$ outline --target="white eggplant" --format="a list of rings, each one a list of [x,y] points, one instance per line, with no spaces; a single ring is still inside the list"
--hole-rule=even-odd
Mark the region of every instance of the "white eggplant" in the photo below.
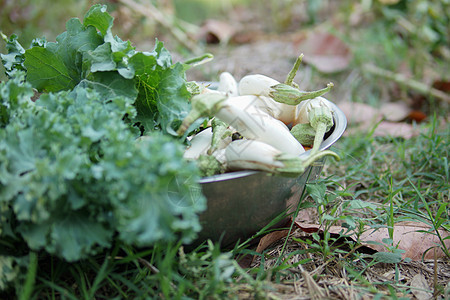
[[[247,169],[258,170],[273,172],[278,168],[284,167],[283,163],[276,160],[276,156],[281,154],[282,152],[274,147],[263,142],[252,140],[235,140],[228,145],[225,149],[225,160],[227,169],[232,170],[243,170]]]
[[[298,156],[286,154],[272,146],[260,141],[251,140],[247,140],[236,140],[232,142],[225,148],[226,168],[231,171],[248,169],[265,171],[286,176],[297,177],[305,172],[306,168],[315,161],[327,155],[337,156],[335,153],[327,150],[319,152],[312,156]]]
[[[223,102],[222,107],[215,113],[216,117],[233,127],[245,138],[264,142],[280,150],[280,151],[294,155],[299,155],[305,151],[303,147],[290,132],[287,126],[282,122],[276,119],[270,115],[254,107],[244,107],[238,103],[227,100]]]
[[[316,97],[316,98],[308,100],[302,101],[296,108],[296,112],[293,124],[294,126],[297,124],[303,124],[310,123],[309,114],[312,109],[317,108],[323,106],[327,106],[331,111],[331,107],[323,97]]]
[[[255,95],[268,96],[271,91],[271,87],[280,83],[280,82],[270,77],[260,74],[250,74],[252,75],[247,75],[242,78],[239,82],[239,95]]]
[[[184,159],[194,160],[198,159],[199,156],[207,154],[208,150],[211,146],[212,139],[213,135],[212,129],[213,128],[209,127],[205,129],[194,135],[190,141],[190,145],[185,151],[183,155]]]
[[[272,145],[283,152],[298,155],[305,151],[302,145],[290,134],[289,130],[285,124],[253,106],[248,106],[244,103],[232,99],[237,97],[227,98],[212,94],[195,95],[192,99],[192,109],[183,121],[177,132],[180,136],[186,131],[193,122],[199,118],[207,116],[215,116],[235,129],[243,136],[249,139],[259,140]]]
[[[318,152],[326,132],[329,131],[334,124],[333,117],[333,113],[332,109],[325,99],[321,97],[318,97],[313,99],[305,101],[303,105],[301,105],[298,114],[294,123],[296,123],[293,129],[302,124],[310,124],[315,131],[313,146],[311,150],[311,155],[312,155]],[[294,131],[293,135],[296,135]]]
[[[208,88],[204,88],[200,93],[201,94],[216,94],[224,96],[226,96],[226,93],[222,91],[217,90]]]
[[[270,98],[262,96],[252,95],[242,95],[235,97],[231,97],[227,99],[227,102],[235,105],[239,107],[244,110],[251,109],[255,109],[264,113],[268,114],[273,117],[276,118],[278,114],[279,109]]]
[[[273,91],[272,87],[276,85],[280,84],[280,82],[270,77],[260,74],[251,74],[243,77],[239,82],[239,95],[252,95],[261,96],[265,103],[273,112],[274,117],[279,120],[287,124],[291,123],[294,119],[295,115],[295,107],[287,104],[277,102],[270,97],[271,92]]]
[[[232,97],[237,96],[239,95],[238,86],[238,84],[236,80],[231,73],[227,72],[222,72],[219,77],[219,84],[217,90],[221,92],[223,92],[228,96]]]

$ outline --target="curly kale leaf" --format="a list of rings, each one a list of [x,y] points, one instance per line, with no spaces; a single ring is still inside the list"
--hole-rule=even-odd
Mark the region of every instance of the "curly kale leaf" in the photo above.
[[[137,131],[124,120],[124,115],[134,117],[136,113],[132,100],[127,97],[102,98],[96,91],[78,86],[71,91],[44,94],[35,102],[30,101],[31,86],[19,78],[14,78],[5,83],[0,83],[1,102],[4,107],[8,107],[8,116],[0,128],[0,216],[9,216],[14,222],[0,223],[0,240],[12,237],[17,240],[21,239],[32,249],[42,249],[71,261],[79,260],[110,246],[114,237],[130,245],[148,246],[160,241],[180,240],[190,242],[200,228],[197,214],[205,208],[205,200],[198,184],[199,175],[196,166],[183,160],[183,147],[178,141],[159,132],[152,132],[147,136],[136,141]]]
[[[13,70],[25,70],[25,67],[23,65],[25,49],[22,46],[17,40],[18,36],[14,34],[8,39],[4,34],[0,32],[1,37],[6,43],[6,49],[8,50],[8,54],[0,54],[1,59],[4,67],[8,76],[12,76]]]

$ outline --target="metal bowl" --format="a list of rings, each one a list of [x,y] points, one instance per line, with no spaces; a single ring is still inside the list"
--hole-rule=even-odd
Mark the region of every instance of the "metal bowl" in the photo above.
[[[214,242],[220,241],[222,246],[230,246],[238,241],[244,241],[252,236],[284,212],[289,213],[295,211],[307,182],[317,179],[321,172],[326,158],[317,161],[306,170],[301,176],[294,178],[279,176],[260,171],[238,171],[202,178],[200,182],[203,193],[207,199],[207,210],[200,215],[200,221],[202,225],[202,229],[197,240],[198,243],[210,238]],[[321,151],[330,147],[343,135],[347,125],[347,120],[344,114],[335,104],[327,100],[333,109],[334,125],[325,137],[321,145]],[[309,150],[300,155],[309,155]]]

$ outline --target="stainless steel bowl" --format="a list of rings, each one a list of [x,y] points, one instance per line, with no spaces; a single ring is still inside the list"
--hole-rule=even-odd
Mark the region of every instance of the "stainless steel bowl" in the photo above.
[[[301,176],[294,178],[273,175],[266,172],[256,171],[239,171],[202,178],[200,182],[203,192],[207,199],[207,210],[200,215],[202,230],[199,234],[198,242],[210,239],[216,242],[220,241],[222,246],[229,246],[238,241],[243,241],[252,236],[284,212],[289,213],[295,210],[307,182],[318,179],[326,159],[321,159],[308,168]],[[329,148],[343,135],[347,125],[347,120],[343,112],[334,104],[327,100],[333,109],[334,125],[325,138],[321,146],[321,150]],[[305,151],[302,155],[309,155],[309,151]]]

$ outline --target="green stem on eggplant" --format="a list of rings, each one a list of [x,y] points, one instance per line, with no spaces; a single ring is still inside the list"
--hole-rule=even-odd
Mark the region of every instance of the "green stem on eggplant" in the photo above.
[[[295,77],[302,61],[304,54],[303,56],[303,53],[298,56],[295,62],[293,67],[289,73],[285,81],[285,84],[291,86],[293,85],[293,80]]]
[[[320,105],[311,109],[309,112],[308,116],[310,124],[316,131],[314,139],[313,147],[312,147],[310,155],[314,155],[315,153],[319,152],[320,148],[322,142],[326,132],[331,129],[334,123],[332,114],[330,108],[324,104],[320,103]]]
[[[235,132],[229,128],[228,124],[216,118],[213,118],[211,122],[212,132],[212,138],[211,145],[208,151],[208,154],[212,154],[215,150],[217,150],[221,142],[226,138],[230,136]]]
[[[183,120],[182,123],[177,131],[177,135],[179,136],[183,135],[186,131],[194,122],[200,118],[204,117],[213,116],[221,107],[222,102],[228,98],[224,95],[213,93],[209,93],[207,94],[201,94],[193,96],[191,100],[191,109],[188,114]]]
[[[319,90],[306,92],[307,91],[301,91],[297,88],[286,84],[278,84],[271,87],[272,90],[270,91],[269,96],[277,102],[292,105],[297,105],[301,102],[305,100],[313,99],[323,95],[331,90],[331,88],[335,85],[331,82],[327,84],[327,87]]]

